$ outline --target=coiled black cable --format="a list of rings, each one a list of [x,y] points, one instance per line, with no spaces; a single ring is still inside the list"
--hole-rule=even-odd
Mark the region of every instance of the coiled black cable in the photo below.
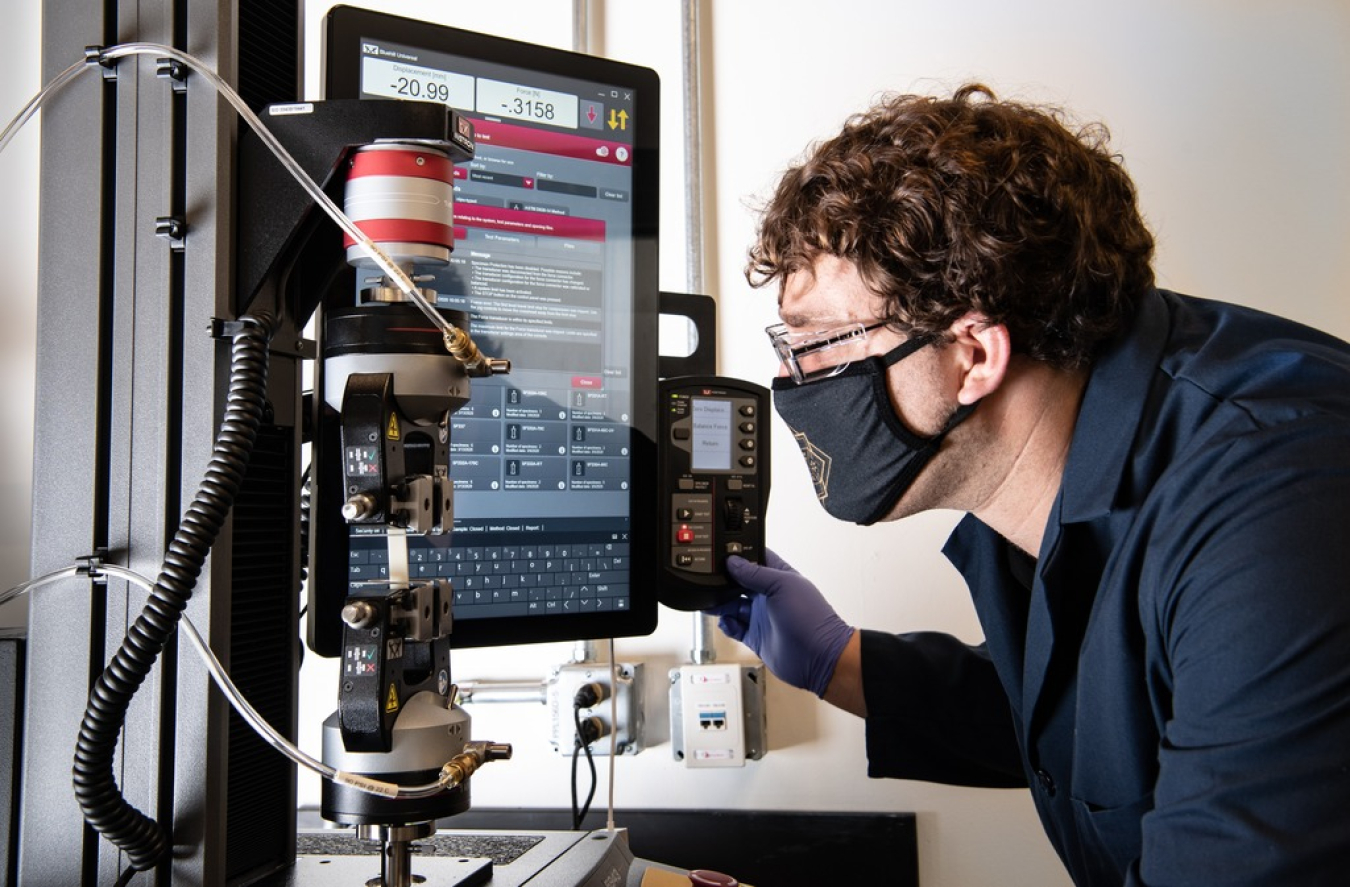
[[[172,847],[165,829],[125,800],[117,783],[112,764],[130,701],[162,652],[191,596],[206,557],[236,497],[248,465],[265,408],[269,340],[273,331],[272,317],[264,315],[242,317],[232,335],[230,375],[225,411],[204,477],[167,550],[152,594],[102,675],[95,682],[80,729],[74,760],[73,777],[76,796],[88,824],[126,853],[134,870],[146,871],[168,858]]]

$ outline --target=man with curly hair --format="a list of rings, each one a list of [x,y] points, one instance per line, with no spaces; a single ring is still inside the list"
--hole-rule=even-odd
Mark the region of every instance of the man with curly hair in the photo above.
[[[890,634],[847,626],[812,583],[772,553],[764,566],[731,559],[743,597],[715,610],[726,633],[748,644],[779,678],[865,718],[869,775],[978,786],[1030,788],[1050,839],[1078,885],[1340,885],[1350,871],[1350,344],[1282,318],[1158,289],[1151,268],[1153,240],[1137,209],[1135,189],[1100,126],[1071,131],[1059,111],[999,100],[986,87],[968,84],[949,98],[893,96],[854,118],[783,177],[763,214],[746,275],[754,286],[777,285],[781,322],[767,331],[783,365],[773,384],[775,407],[800,443],[823,507],[836,518],[867,525],[941,507],[968,512],[943,551],[967,580],[986,640],[976,647],[940,633]]]

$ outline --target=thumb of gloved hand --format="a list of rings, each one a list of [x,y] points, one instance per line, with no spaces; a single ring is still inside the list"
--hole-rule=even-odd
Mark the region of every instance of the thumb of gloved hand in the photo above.
[[[721,617],[719,624],[730,637],[742,641],[760,657],[775,676],[789,684],[823,696],[833,674],[835,665],[854,631],[836,613],[813,583],[794,570],[772,552],[768,552],[765,566],[732,556],[727,562],[728,573],[747,593],[741,598],[708,611]]]

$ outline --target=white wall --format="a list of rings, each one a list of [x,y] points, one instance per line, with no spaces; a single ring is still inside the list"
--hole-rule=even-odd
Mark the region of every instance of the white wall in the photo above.
[[[773,319],[773,293],[750,291],[740,271],[755,219],[749,207],[810,141],[833,134],[844,118],[884,91],[941,91],[967,79],[982,79],[1002,94],[1061,103],[1111,126],[1159,240],[1158,275],[1165,286],[1278,311],[1350,338],[1350,165],[1344,160],[1350,133],[1350,10],[1341,0],[1146,0],[1112,5],[1056,0],[938,2],[727,0],[704,3],[706,244],[708,288],[720,298],[723,373],[762,380],[774,370],[760,329]],[[689,771],[675,765],[665,740],[664,673],[687,657],[690,617],[668,612],[652,637],[618,641],[619,658],[646,662],[649,749],[618,761],[620,807],[757,808],[915,811],[919,814],[921,878],[926,887],[1050,887],[1067,883],[1024,794],[865,779],[860,723],[775,682],[769,686],[770,754],[740,771]],[[944,513],[865,530],[833,522],[816,505],[794,447],[778,426],[770,542],[825,590],[849,622],[897,631],[936,627],[975,641],[980,635],[964,588],[937,551],[955,518]],[[592,51],[656,68],[664,81],[662,288],[685,287],[679,0],[595,0]],[[0,353],[6,355],[0,484],[22,482],[28,471],[25,367],[31,367],[31,244],[11,254],[11,236],[32,230],[32,215],[14,214],[11,195],[32,176],[10,150],[0,157],[0,193],[5,194],[5,282],[0,291]],[[517,756],[475,777],[476,805],[566,807],[569,767],[545,744],[543,706],[477,706],[475,735],[515,743]],[[561,47],[570,47],[570,4],[557,0],[454,4],[424,0],[358,4]],[[539,677],[571,653],[567,644],[455,654],[456,678]],[[8,118],[36,88],[36,58],[23,65],[10,52],[0,58],[0,117]],[[305,741],[314,748],[318,722],[331,706],[335,681],[327,665],[309,658]],[[317,48],[317,19],[329,4],[310,1],[308,35]],[[718,639],[721,660],[748,659],[743,647]],[[7,485],[1,510],[14,510],[15,496]],[[317,786],[306,780],[301,796],[317,798]],[[19,49],[35,46],[36,37],[11,41]],[[5,523],[0,544],[16,532]]]
[[[36,307],[37,127],[35,123],[22,130],[0,157],[0,275],[0,391],[0,591],[28,579],[30,493],[31,485],[34,336]],[[6,11],[6,25],[14,38],[0,57],[0,128],[5,127],[40,86],[39,4],[26,0],[19,9]],[[23,624],[25,609],[21,603],[0,610],[0,627]],[[80,58],[76,49],[70,61]]]
[[[1143,207],[1159,241],[1158,274],[1163,286],[1278,311],[1350,338],[1350,166],[1345,159],[1350,127],[1350,7],[1338,0],[1273,4],[1251,0],[1139,0],[1129,3],[1084,3],[1079,0],[994,0],[812,3],[799,0],[713,4],[711,47],[714,87],[709,161],[715,170],[716,274],[723,324],[724,373],[763,376],[771,366],[759,329],[771,320],[773,293],[749,291],[739,272],[754,225],[746,197],[761,195],[809,141],[834,134],[844,118],[884,91],[935,91],[978,78],[1005,95],[1067,104],[1085,118],[1106,121],[1140,188]],[[770,521],[771,544],[824,589],[846,620],[896,631],[943,627],[967,638],[979,636],[963,586],[937,551],[951,516],[860,530],[831,522],[813,501],[807,478],[780,426]],[[857,727],[813,711],[794,696],[797,714],[816,722],[798,734],[802,743],[721,792],[728,798],[763,796],[769,770],[790,781],[789,757],[816,761],[829,798],[854,797],[858,807],[919,811],[922,882],[931,885],[1045,885],[1068,883],[1039,831],[1026,796],[895,783],[866,783],[857,760]],[[783,729],[782,705],[771,710],[771,731]],[[798,804],[815,804],[815,782]]]

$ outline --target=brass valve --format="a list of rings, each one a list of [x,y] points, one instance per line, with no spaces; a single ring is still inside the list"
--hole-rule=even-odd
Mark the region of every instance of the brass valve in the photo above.
[[[512,756],[513,750],[510,744],[479,741],[472,741],[465,744],[465,750],[455,756],[441,768],[438,781],[444,789],[449,790],[454,788],[465,781],[484,764],[491,761],[508,759]]]
[[[444,344],[449,353],[463,363],[471,376],[486,376],[510,373],[510,359],[496,358],[489,358],[483,355],[467,332],[454,326],[444,332]]]

